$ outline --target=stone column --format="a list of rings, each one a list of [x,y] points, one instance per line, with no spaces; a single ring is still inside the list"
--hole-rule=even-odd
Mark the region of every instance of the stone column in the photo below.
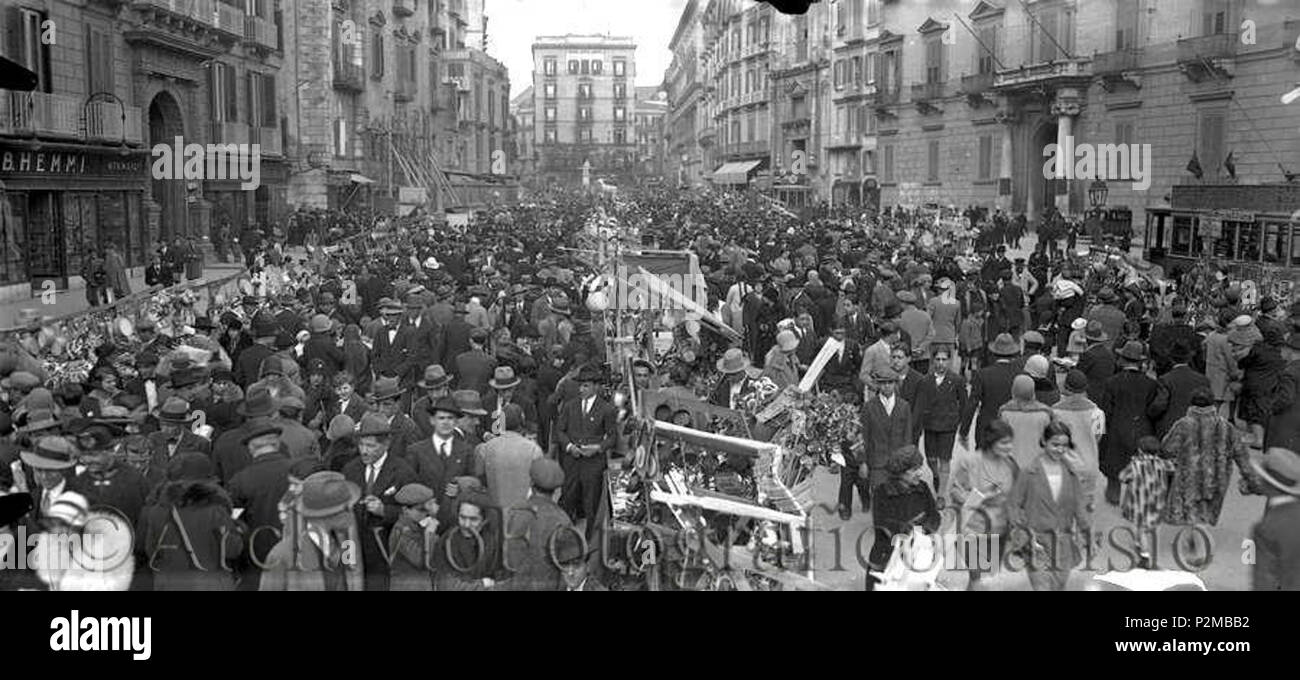
[[[995,198],[995,205],[1005,212],[1010,213],[1012,205],[1013,189],[1005,196],[1000,194],[1002,184],[1012,185],[1013,149],[1012,139],[1015,117],[1006,113],[999,113],[996,119],[1001,126],[1001,150],[999,176],[999,193]]]
[[[1058,91],[1056,99],[1051,108],[1052,115],[1056,117],[1058,126],[1057,136],[1058,152],[1063,162],[1072,165],[1074,161],[1073,150],[1075,146],[1074,133],[1074,118],[1081,114],[1079,92],[1071,88],[1065,88]],[[1067,179],[1067,191],[1063,194],[1058,194],[1055,198],[1057,210],[1064,214],[1068,214],[1071,183]],[[1072,175],[1072,168],[1065,176]]]

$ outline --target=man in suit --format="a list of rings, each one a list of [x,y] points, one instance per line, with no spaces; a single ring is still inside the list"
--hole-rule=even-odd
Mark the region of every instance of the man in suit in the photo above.
[[[898,326],[891,321],[886,321],[880,324],[879,333],[879,339],[870,346],[864,349],[862,363],[858,373],[859,381],[867,390],[872,389],[872,376],[881,369],[888,368],[892,369],[891,359],[893,346],[901,340],[901,333]]]
[[[1177,342],[1168,351],[1168,359],[1173,362],[1172,368],[1157,379],[1158,388],[1156,401],[1153,407],[1153,415],[1157,416],[1155,427],[1157,437],[1163,439],[1175,422],[1185,416],[1192,403],[1192,394],[1198,389],[1211,389],[1209,379],[1203,374],[1192,369],[1190,365],[1195,353],[1194,349],[1183,342]]]
[[[1007,269],[1000,272],[999,302],[1004,323],[1004,330],[1011,334],[1013,338],[1018,338],[1024,330],[1024,309],[1026,305],[1024,290],[1013,283],[1011,270]]]
[[[400,398],[405,391],[399,385],[399,380],[395,377],[384,377],[375,381],[370,396],[371,406],[369,410],[380,414],[390,429],[389,450],[392,455],[401,458],[407,458],[407,448],[420,438],[419,430],[414,421],[401,411]]]
[[[363,397],[358,394],[355,388],[355,378],[350,372],[342,371],[333,376],[333,398],[327,405],[326,411],[327,415],[326,424],[336,416],[341,414],[349,416],[355,422],[360,422],[361,418],[369,409],[369,405]]]
[[[1021,351],[1019,344],[1008,333],[999,334],[988,349],[995,360],[994,363],[975,372],[971,380],[970,397],[967,401],[965,411],[962,416],[962,424],[959,434],[964,442],[970,434],[973,417],[977,432],[982,432],[986,424],[997,418],[1000,407],[1012,399],[1012,384],[1017,373],[1015,362]]]
[[[867,479],[869,490],[873,492],[888,479],[886,464],[894,451],[909,444],[911,440],[912,418],[910,405],[897,394],[898,374],[891,367],[877,371],[872,377],[877,393],[865,403],[863,414],[864,447],[857,459],[859,476]]]
[[[1085,330],[1085,337],[1088,347],[1080,356],[1077,368],[1088,380],[1088,398],[1095,403],[1100,403],[1106,382],[1115,374],[1117,367],[1115,355],[1110,343],[1111,336],[1107,333],[1100,321],[1089,321]]]
[[[845,319],[832,330],[831,337],[843,344],[843,348],[829,359],[818,382],[824,390],[832,390],[838,392],[843,400],[856,404],[860,402],[862,395],[862,390],[857,378],[857,370],[862,358],[862,350],[858,342],[850,336]]]
[[[1261,490],[1268,499],[1263,517],[1252,529],[1252,538],[1257,549],[1256,558],[1252,571],[1252,589],[1256,591],[1300,591],[1300,455],[1288,449],[1274,448],[1268,450],[1262,462],[1250,461],[1260,480]]]
[[[1158,387],[1156,381],[1147,376],[1142,369],[1146,356],[1145,349],[1140,341],[1129,341],[1117,355],[1121,370],[1106,382],[1099,405],[1107,417],[1107,433],[1104,439],[1100,470],[1107,477],[1106,500],[1112,505],[1117,505],[1120,497],[1119,475],[1137,450],[1137,443],[1142,437],[1155,434],[1151,417]]]
[[[358,485],[362,489],[363,497],[355,508],[360,539],[366,591],[385,591],[389,590],[390,566],[384,554],[389,544],[389,533],[401,514],[401,506],[395,498],[397,491],[407,484],[418,481],[415,472],[405,460],[389,454],[389,447],[391,430],[383,417],[376,414],[367,414],[362,420],[357,434],[360,457],[349,462],[342,471],[346,480]]]
[[[451,372],[456,378],[457,389],[477,391],[482,395],[490,390],[488,383],[493,376],[496,366],[496,359],[485,351],[489,335],[486,330],[476,328],[470,333],[471,349],[455,357]]]
[[[250,538],[249,567],[264,563],[283,529],[280,517],[279,505],[289,488],[289,476],[293,463],[278,439],[282,429],[274,423],[265,422],[244,435],[243,440],[251,459],[250,463],[233,476],[226,486],[233,508],[243,510],[240,520],[257,531]],[[257,590],[261,569],[246,569],[240,584],[240,590]]]
[[[233,477],[252,462],[245,439],[251,433],[269,424],[273,424],[278,415],[278,407],[275,399],[268,388],[259,387],[250,390],[244,401],[236,409],[238,415],[244,418],[244,422],[238,427],[223,432],[217,439],[212,448],[212,457],[215,471],[220,482],[224,485],[229,484]]]
[[[450,395],[450,387],[451,378],[446,372],[441,365],[433,364],[426,367],[422,379],[417,383],[417,387],[421,392],[421,396],[415,399],[410,408],[409,415],[415,423],[421,438],[426,438],[432,435],[433,429],[429,416],[431,406],[440,399]]]
[[[274,353],[273,346],[279,331],[274,319],[266,314],[260,314],[253,319],[252,325],[253,345],[245,349],[232,359],[235,363],[234,371],[237,384],[246,391],[250,385],[260,379],[260,372],[263,361]]]
[[[153,453],[154,464],[164,468],[179,453],[191,451],[211,455],[211,444],[208,440],[193,433],[190,428],[194,420],[189,402],[177,397],[168,398],[160,409],[158,417],[160,431],[149,434],[149,440]]]
[[[599,512],[604,490],[603,474],[607,466],[607,456],[614,450],[617,440],[617,428],[615,408],[597,394],[600,375],[598,368],[587,366],[575,377],[579,387],[579,396],[563,404],[557,416],[555,437],[560,450],[560,461],[565,473],[565,484],[561,499],[570,518],[585,519],[587,539],[593,539],[601,518]]]
[[[956,435],[968,397],[966,382],[962,376],[950,371],[951,350],[946,346],[941,346],[935,351],[931,366],[933,374],[923,379],[915,393],[915,399],[912,403],[913,420],[912,441],[918,442],[923,433],[926,457],[935,476],[936,490],[942,499]]]
[[[343,369],[344,358],[342,350],[337,344],[332,331],[336,322],[323,314],[318,314],[312,318],[309,327],[311,336],[305,345],[302,356],[299,358],[300,366],[306,371],[316,359],[323,363],[325,379],[330,380],[335,373]]]
[[[473,326],[466,322],[467,309],[463,303],[457,303],[452,319],[444,325],[441,356],[435,357],[434,362],[448,367],[460,354],[471,350],[471,336],[474,330]]]
[[[913,368],[907,347],[900,344],[891,349],[891,356],[890,367],[899,377],[896,393],[910,404],[914,404],[917,392],[921,384],[925,379],[925,375]]]
[[[413,388],[422,376],[422,369],[435,361],[434,357],[441,354],[442,330],[433,320],[425,309],[426,299],[424,293],[413,293],[407,295],[406,306],[407,314],[402,323],[410,331],[411,359],[408,372],[402,376],[402,386],[408,389]]]
[[[21,451],[20,456],[22,462],[32,469],[36,485],[29,488],[32,508],[29,518],[29,522],[33,535],[42,529],[37,529],[40,521],[46,518],[53,503],[65,492],[70,490],[70,480],[75,474],[76,459],[77,453],[75,445],[64,437],[50,436],[37,439],[32,451]],[[20,549],[26,549],[21,546],[16,546]]]
[[[433,431],[430,437],[422,438],[408,449],[408,457],[412,462],[417,480],[441,496],[436,517],[438,524],[437,530],[440,535],[456,526],[455,499],[459,492],[458,478],[474,476],[475,466],[474,449],[469,443],[456,435],[456,420],[463,414],[451,397],[444,397],[435,402],[429,403],[425,417],[431,420]]]
[[[477,447],[475,459],[475,476],[484,479],[490,497],[497,508],[509,508],[526,500],[531,486],[529,473],[532,461],[544,456],[536,442],[524,436],[525,417],[522,408],[516,404],[510,403],[503,407],[503,431],[489,441]]]
[[[1282,348],[1282,357],[1288,362],[1285,370],[1280,377],[1274,395],[1272,413],[1266,429],[1264,447],[1268,449],[1277,447],[1300,452],[1300,330],[1291,331],[1286,343]]]
[[[494,436],[503,434],[508,429],[505,425],[505,406],[513,404],[520,408],[523,419],[519,432],[536,432],[538,419],[536,403],[527,398],[526,393],[520,388],[523,383],[522,379],[516,375],[514,368],[510,366],[497,366],[489,385],[491,389],[484,399],[484,408],[492,418],[490,433]]]
[[[400,379],[405,375],[411,360],[411,351],[414,340],[411,329],[401,326],[403,306],[390,301],[380,308],[383,314],[382,328],[376,328],[371,353],[371,364],[376,376],[392,376]]]
[[[1086,316],[1090,324],[1095,321],[1100,323],[1106,335],[1110,338],[1118,338],[1123,334],[1126,317],[1117,305],[1118,301],[1118,296],[1112,288],[1107,287],[1102,289],[1098,294],[1098,303],[1089,310]]]
[[[847,337],[855,341],[859,346],[871,340],[874,334],[873,321],[862,310],[854,299],[846,295],[842,298],[844,307],[838,323],[843,325]]]

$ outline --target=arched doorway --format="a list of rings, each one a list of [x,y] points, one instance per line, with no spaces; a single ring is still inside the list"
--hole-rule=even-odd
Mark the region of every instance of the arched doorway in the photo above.
[[[169,242],[176,236],[188,233],[186,194],[186,184],[183,178],[169,179],[159,179],[155,177],[152,181],[152,198],[160,208],[159,221],[159,238]],[[175,145],[175,138],[184,136],[183,116],[179,105],[173,96],[166,92],[159,92],[149,104],[149,140],[150,148],[160,144],[171,146]],[[149,164],[152,169],[152,157]]]
[[[1029,157],[1027,165],[1028,173],[1026,185],[1028,193],[1027,216],[1031,222],[1036,222],[1044,213],[1047,208],[1055,204],[1057,187],[1056,180],[1044,177],[1043,169],[1049,159],[1042,154],[1047,145],[1057,143],[1058,128],[1055,120],[1048,120],[1040,125],[1034,134],[1028,150]]]

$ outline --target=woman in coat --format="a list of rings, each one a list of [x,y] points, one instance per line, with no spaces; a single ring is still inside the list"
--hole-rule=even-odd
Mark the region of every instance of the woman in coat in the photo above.
[[[874,490],[872,501],[873,522],[875,526],[875,539],[869,557],[869,570],[878,572],[884,571],[893,553],[893,537],[910,533],[914,526],[919,526],[932,533],[938,530],[940,522],[936,501],[927,481],[924,459],[916,445],[907,445],[893,452],[885,468],[889,478]],[[866,579],[866,590],[874,590],[877,579],[868,572]]]
[[[976,590],[985,571],[994,564],[1001,564],[1001,551],[993,555],[993,549],[1005,546],[1010,526],[1006,507],[1010,492],[1019,474],[1019,468],[1014,459],[1014,429],[1003,420],[993,420],[978,435],[976,452],[963,452],[954,459],[949,495],[954,507],[960,508],[961,516],[960,532],[965,540],[962,544],[969,577],[967,590]],[[966,548],[971,538],[985,543],[974,554]]]
[[[1206,363],[1205,375],[1209,379],[1216,404],[1220,407],[1233,399],[1228,386],[1242,378],[1237,359],[1234,355],[1227,334],[1227,329],[1232,320],[1232,312],[1224,311],[1217,316],[1216,327],[1207,336],[1204,342],[1204,351]],[[1221,415],[1229,416],[1231,412],[1224,410]]]
[[[937,297],[933,297],[928,301],[926,308],[931,317],[933,328],[933,338],[931,342],[931,351],[936,353],[941,345],[951,351],[955,349],[962,320],[962,305],[957,299],[953,283],[949,278],[945,277],[939,280],[937,286],[940,292]]]
[[[1029,465],[1041,452],[1041,436],[1044,429],[1053,419],[1052,408],[1037,400],[1034,379],[1028,375],[1021,374],[1015,377],[1012,386],[1012,399],[1000,407],[998,417],[1012,427],[1014,434],[1014,447],[1012,455],[1018,466],[1023,469]]]
[[[1242,388],[1238,416],[1251,427],[1251,446],[1262,447],[1264,438],[1264,429],[1272,412],[1274,394],[1287,365],[1280,352],[1286,338],[1279,327],[1267,325],[1260,329],[1263,339],[1252,347],[1249,352],[1239,363],[1242,373]]]
[[[1012,550],[1023,554],[1027,560],[1027,571],[1034,590],[1064,590],[1071,572],[1084,558],[1078,542],[1091,540],[1091,525],[1083,500],[1083,488],[1079,476],[1065,460],[1072,447],[1070,428],[1062,423],[1052,422],[1043,430],[1041,439],[1042,453],[1023,470],[1013,486],[1008,504],[1008,511],[1012,528]]]
[[[1120,490],[1118,476],[1137,449],[1137,442],[1142,436],[1154,435],[1155,431],[1151,413],[1158,391],[1158,384],[1141,370],[1146,357],[1145,350],[1140,342],[1133,341],[1125,344],[1115,357],[1121,369],[1106,381],[1098,405],[1107,416],[1108,432],[1104,438],[1100,469],[1107,480],[1105,499],[1111,505],[1118,505]]]
[[[1202,387],[1194,393],[1186,416],[1177,421],[1162,442],[1163,451],[1175,462],[1176,468],[1171,490],[1161,520],[1174,525],[1217,524],[1234,465],[1240,470],[1246,486],[1251,486],[1255,476],[1249,464],[1249,455],[1241,434],[1227,419],[1219,415],[1212,392]]]
[[[232,517],[232,504],[228,495],[214,480],[213,468],[206,454],[192,452],[179,454],[168,465],[169,482],[159,488],[151,502],[140,515],[137,534],[138,548],[152,571],[154,591],[179,591],[202,590],[233,591],[235,587],[233,572],[226,564],[240,556],[244,547],[243,530]]]

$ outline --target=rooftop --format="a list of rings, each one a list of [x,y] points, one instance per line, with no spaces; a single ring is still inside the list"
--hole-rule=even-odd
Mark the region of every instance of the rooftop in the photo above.
[[[633,38],[622,36],[613,36],[605,34],[569,34],[561,36],[539,36],[534,39],[533,48],[546,47],[613,47],[635,49],[636,45]]]

